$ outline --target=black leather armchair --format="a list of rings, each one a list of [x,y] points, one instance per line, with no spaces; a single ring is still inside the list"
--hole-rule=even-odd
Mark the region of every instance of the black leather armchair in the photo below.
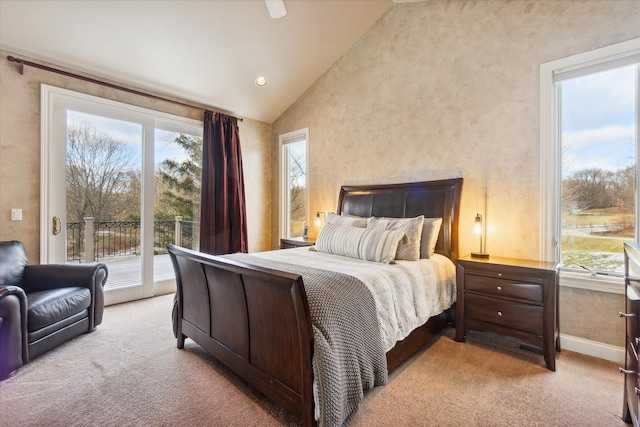
[[[16,241],[2,241],[0,245],[0,380],[6,378],[23,365],[39,355],[81,334],[93,331],[102,321],[104,304],[103,289],[108,275],[107,266],[101,263],[83,264],[28,265],[23,243]]]

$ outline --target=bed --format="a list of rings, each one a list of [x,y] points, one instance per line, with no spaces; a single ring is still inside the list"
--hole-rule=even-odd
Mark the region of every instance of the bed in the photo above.
[[[191,339],[258,390],[299,419],[302,425],[340,425],[356,412],[331,418],[318,408],[327,406],[318,405],[318,389],[323,390],[330,381],[323,379],[325,374],[315,376],[323,350],[320,341],[326,341],[315,323],[318,310],[315,273],[313,251],[308,248],[289,249],[260,254],[237,254],[226,256],[213,256],[170,245],[169,250],[176,274],[177,287],[174,326],[178,348],[183,348],[186,337]],[[462,178],[398,184],[343,186],[340,190],[336,216],[412,218],[422,215],[426,218],[443,218],[437,237],[433,259],[446,258],[449,264],[458,258],[457,240],[458,218]],[[351,329],[362,329],[363,346],[384,347],[382,364],[371,356],[372,375],[364,377],[365,388],[385,383],[387,371],[392,371],[430,340],[454,318],[454,304],[450,305],[410,332],[403,333],[401,340],[389,346],[382,337],[369,338],[378,334],[366,332],[382,322],[369,319],[370,313],[359,314],[363,324]],[[349,303],[354,305],[342,310],[340,315],[351,316],[353,312],[360,313],[373,304]],[[333,280],[354,280],[356,288],[367,282],[338,272],[327,272]],[[301,266],[290,260],[299,256],[307,261],[300,261]],[[455,280],[449,293],[455,295]],[[338,291],[347,285],[333,286]],[[318,255],[327,258],[326,254],[316,251]],[[404,263],[397,261],[398,268]]]

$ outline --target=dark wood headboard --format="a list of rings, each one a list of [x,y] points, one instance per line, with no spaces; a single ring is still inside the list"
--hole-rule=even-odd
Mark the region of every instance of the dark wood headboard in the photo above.
[[[368,217],[373,216],[402,218],[423,215],[427,218],[444,218],[436,246],[436,252],[446,256],[455,261],[458,257],[458,223],[460,200],[463,178],[452,179],[396,184],[341,186],[337,209],[338,214],[347,214]]]

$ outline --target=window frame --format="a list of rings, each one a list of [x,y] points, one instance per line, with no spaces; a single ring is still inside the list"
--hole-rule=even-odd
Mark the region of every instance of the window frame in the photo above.
[[[288,234],[290,219],[288,215],[289,210],[289,180],[288,169],[285,167],[288,162],[288,151],[284,150],[285,146],[290,143],[294,143],[304,139],[305,145],[306,183],[307,187],[306,198],[306,211],[305,215],[307,226],[309,223],[309,128],[300,129],[279,135],[279,143],[278,147],[279,157],[279,204],[280,208],[279,219],[279,234],[280,238],[289,238]]]
[[[559,120],[559,90],[553,75],[560,73],[594,72],[612,61],[622,61],[631,56],[640,55],[640,38],[624,42],[549,62],[540,65],[540,174],[541,200],[539,255],[540,259],[550,261],[561,261],[561,247],[559,243],[561,238],[561,138]],[[620,294],[624,294],[623,277],[619,275],[600,275],[593,277],[587,272],[560,269],[559,285],[571,287]],[[635,241],[639,239],[640,174],[636,173],[635,232]],[[640,119],[640,109],[636,109],[636,145],[638,146]],[[640,169],[640,150],[636,149],[636,168]]]

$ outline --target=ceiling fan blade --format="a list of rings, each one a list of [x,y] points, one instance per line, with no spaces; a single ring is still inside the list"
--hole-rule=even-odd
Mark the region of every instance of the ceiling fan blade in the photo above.
[[[276,19],[280,18],[286,15],[287,13],[284,5],[283,0],[265,0],[266,5],[270,14],[271,18]]]

